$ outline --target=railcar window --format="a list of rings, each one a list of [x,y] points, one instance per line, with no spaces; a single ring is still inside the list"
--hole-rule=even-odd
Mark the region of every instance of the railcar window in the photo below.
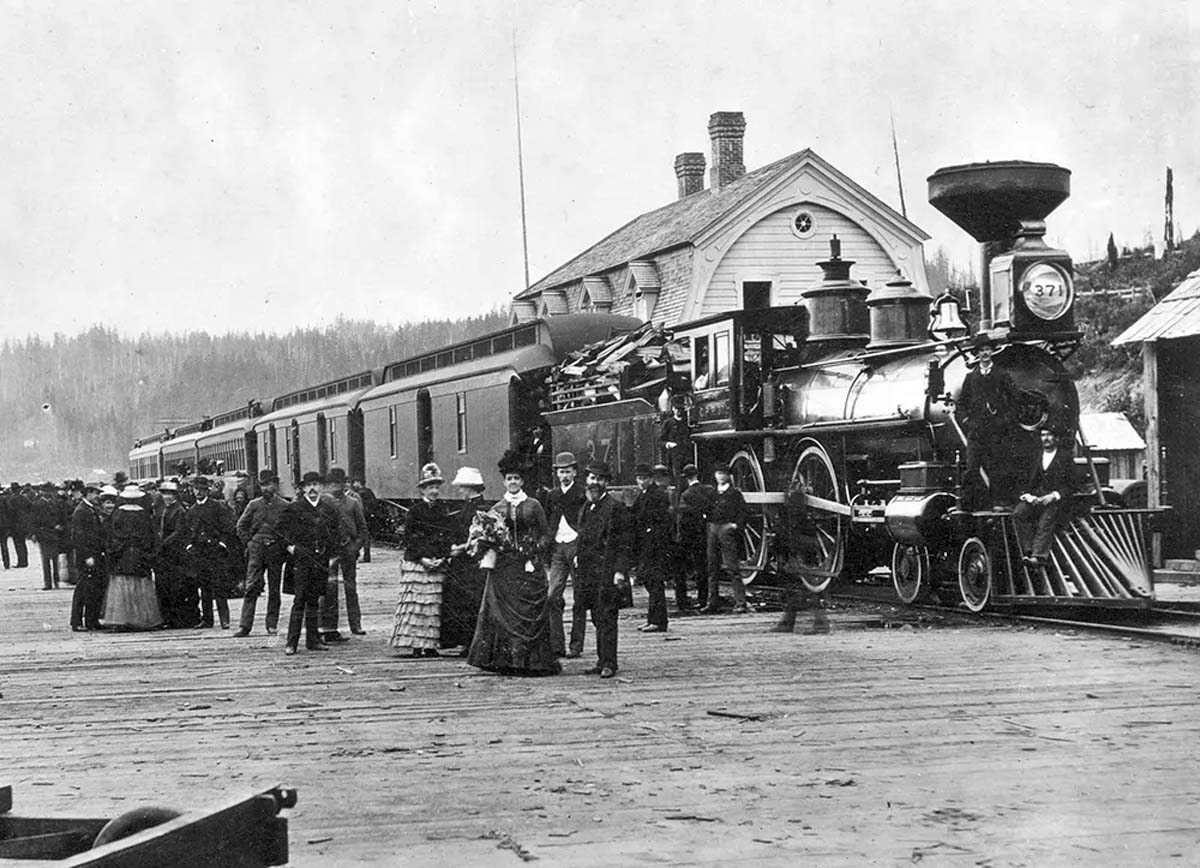
[[[708,388],[711,374],[710,363],[709,340],[708,336],[699,336],[692,339],[693,347],[693,354],[694,374],[693,385],[695,389],[700,390]]]
[[[512,350],[514,346],[514,335],[510,332],[495,337],[492,341],[493,351],[497,353],[505,351]]]
[[[436,361],[437,368],[446,367],[453,363],[453,357],[451,352],[442,352],[437,354]]]
[[[537,342],[537,326],[527,326],[515,332],[515,346],[520,347],[531,346]]]
[[[390,448],[390,458],[398,458],[398,453],[397,447],[398,441],[397,414],[397,407],[394,405],[388,407],[389,440]]]
[[[457,438],[457,448],[459,453],[463,453],[467,452],[467,419],[466,396],[466,392],[458,392],[456,396]]]
[[[730,378],[730,364],[731,360],[730,345],[730,333],[726,331],[714,334],[714,358],[713,365],[715,372],[715,380],[714,385],[722,385],[728,383]]]
[[[421,372],[428,372],[436,369],[436,356],[428,356],[420,360]]]
[[[470,345],[465,346],[454,349],[454,363],[461,363],[469,361],[472,359],[472,351],[473,347]]]

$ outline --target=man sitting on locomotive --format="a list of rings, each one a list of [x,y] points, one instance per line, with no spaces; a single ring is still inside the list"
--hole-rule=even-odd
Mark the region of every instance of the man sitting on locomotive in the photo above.
[[[993,362],[994,344],[988,335],[981,333],[972,341],[979,362],[965,377],[954,412],[967,437],[966,468],[963,481],[963,508],[967,510],[989,508],[1007,493],[1000,479],[1005,475],[1005,444],[1011,433],[1011,413],[1016,387],[1008,372],[996,368]]]
[[[1071,449],[1060,446],[1061,430],[1043,429],[1040,433],[1042,451],[1034,464],[1025,488],[1013,513],[1013,518],[1022,551],[1022,559],[1028,566],[1043,567],[1048,563],[1051,543],[1056,529],[1064,521],[1069,518],[1075,466]]]

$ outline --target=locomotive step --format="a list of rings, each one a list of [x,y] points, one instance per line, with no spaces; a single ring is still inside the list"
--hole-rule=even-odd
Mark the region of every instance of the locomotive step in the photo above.
[[[1200,573],[1200,561],[1192,559],[1166,559],[1164,566],[1165,570],[1175,572]]]
[[[1156,583],[1166,583],[1188,585],[1200,585],[1200,571],[1190,570],[1177,570],[1168,568],[1154,571],[1154,579]]]

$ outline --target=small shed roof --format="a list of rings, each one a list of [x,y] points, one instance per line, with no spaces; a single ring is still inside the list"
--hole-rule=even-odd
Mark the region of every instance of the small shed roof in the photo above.
[[[1087,444],[1095,451],[1132,451],[1145,449],[1145,442],[1122,412],[1103,412],[1080,415],[1080,429]]]
[[[1200,335],[1200,269],[1191,273],[1173,290],[1159,301],[1156,305],[1113,341],[1113,345],[1118,345],[1188,337]]]

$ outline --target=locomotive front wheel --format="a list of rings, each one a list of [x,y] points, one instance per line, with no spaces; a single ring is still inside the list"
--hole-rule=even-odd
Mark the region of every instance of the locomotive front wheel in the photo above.
[[[978,537],[972,537],[963,544],[958,561],[958,576],[960,592],[964,603],[971,612],[983,611],[989,601],[992,583],[992,568],[990,556],[984,543]]]
[[[742,541],[742,559],[739,564],[742,581],[746,584],[752,583],[766,566],[769,554],[770,523],[766,504],[747,502],[747,521],[741,531]],[[761,465],[753,451],[743,450],[736,453],[730,462],[730,471],[734,485],[745,495],[752,495],[746,500],[753,501],[753,494],[763,494],[765,486]]]
[[[930,556],[927,548],[923,546],[896,544],[893,550],[891,566],[894,587],[900,600],[907,604],[919,602],[928,596],[931,586]]]
[[[791,490],[804,493],[814,535],[814,555],[799,572],[800,580],[810,592],[819,593],[825,590],[834,578],[840,574],[844,565],[847,525],[844,516],[850,512],[840,488],[833,463],[826,449],[816,440],[805,440],[791,478]]]

